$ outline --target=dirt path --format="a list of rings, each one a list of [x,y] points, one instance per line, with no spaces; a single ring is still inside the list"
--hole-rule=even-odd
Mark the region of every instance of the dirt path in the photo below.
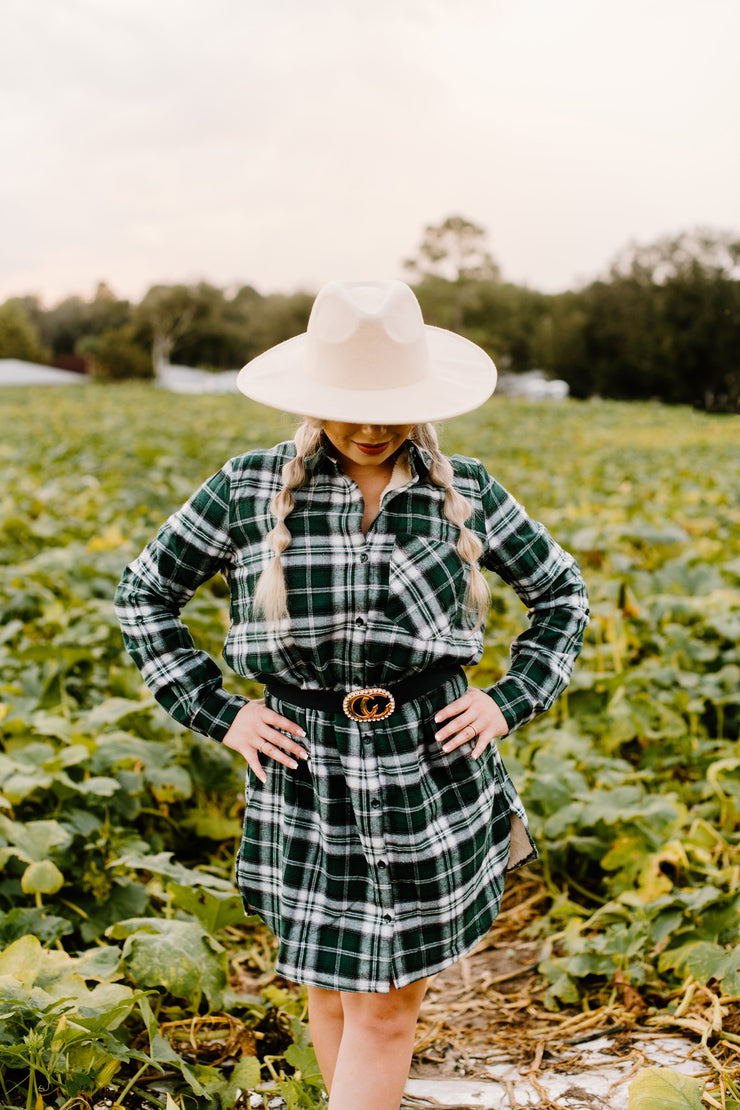
[[[612,1004],[591,1009],[550,1012],[543,1004],[544,989],[536,970],[542,955],[543,941],[530,939],[524,931],[541,914],[548,895],[537,879],[519,872],[507,890],[501,912],[491,932],[473,952],[432,980],[421,1012],[414,1059],[404,1107],[432,1107],[436,1110],[468,1110],[472,1107],[538,1107],[542,1110],[618,1110],[627,1106],[628,1085],[635,1075],[647,1066],[671,1067],[685,1075],[703,1075],[713,1086],[718,1074],[700,1040],[718,1000],[708,988],[698,988],[683,1017],[672,1024],[651,1014],[647,1003],[635,989],[615,979]],[[727,1068],[740,1063],[740,1052],[726,1040],[713,1048]],[[740,1024],[740,1004],[723,999],[726,1031]],[[465,1102],[447,1101],[454,1095]]]

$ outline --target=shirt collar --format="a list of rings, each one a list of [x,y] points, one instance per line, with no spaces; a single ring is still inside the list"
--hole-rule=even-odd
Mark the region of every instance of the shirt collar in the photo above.
[[[430,452],[409,440],[407,443],[412,469],[421,476],[424,471],[429,472],[432,462],[432,457]]]

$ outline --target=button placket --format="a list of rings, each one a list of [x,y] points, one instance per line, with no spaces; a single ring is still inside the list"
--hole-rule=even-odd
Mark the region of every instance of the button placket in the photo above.
[[[356,630],[355,635],[348,637],[349,652],[347,681],[348,685],[365,686],[366,659],[365,640],[368,624],[370,563],[366,538],[361,534],[360,519],[355,530],[347,545],[347,553],[353,589],[348,592],[348,600],[351,605],[347,615]]]
[[[378,728],[365,728],[360,730],[361,754],[365,768],[361,781],[359,802],[364,826],[367,831],[365,854],[370,870],[370,879],[376,903],[386,916],[391,915],[395,908],[390,869],[388,846],[386,842],[381,798],[382,784],[379,759],[376,744],[383,734]]]

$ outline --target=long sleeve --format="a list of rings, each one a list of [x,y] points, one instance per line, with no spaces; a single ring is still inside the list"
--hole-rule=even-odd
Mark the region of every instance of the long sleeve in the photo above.
[[[511,667],[502,679],[487,691],[500,707],[511,731],[550,707],[568,683],[577,657],[582,649],[583,633],[589,618],[587,588],[574,558],[557,544],[542,524],[530,518],[516,500],[492,478],[483,493],[487,546],[482,559],[483,565],[494,571],[511,586],[528,609],[530,625],[511,645]]]
[[[196,649],[189,631],[180,618],[180,611],[199,586],[231,562],[232,554],[229,530],[229,476],[224,468],[205,483],[178,512],[171,516],[137,559],[126,568],[116,592],[115,605],[127,649],[156,699],[179,723],[221,741],[246,699],[223,691],[221,670],[206,652]]]

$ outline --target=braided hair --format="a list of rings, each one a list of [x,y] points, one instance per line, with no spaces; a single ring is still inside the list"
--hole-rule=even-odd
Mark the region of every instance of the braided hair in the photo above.
[[[271,623],[289,619],[287,592],[281,556],[291,542],[291,534],[285,521],[296,505],[293,492],[304,484],[306,479],[305,460],[320,447],[324,421],[306,417],[295,433],[296,455],[282,467],[283,487],[270,502],[270,511],[277,521],[265,539],[274,556],[260,576],[254,592],[254,611]],[[472,512],[470,504],[453,486],[454,473],[450,460],[441,452],[436,432],[431,423],[413,425],[409,439],[431,455],[430,478],[434,484],[445,490],[443,512],[446,520],[459,529],[456,550],[470,569],[465,604],[466,612],[474,620],[473,633],[479,628],[487,613],[490,603],[490,589],[477,564],[482,552],[481,540],[465,525]]]

